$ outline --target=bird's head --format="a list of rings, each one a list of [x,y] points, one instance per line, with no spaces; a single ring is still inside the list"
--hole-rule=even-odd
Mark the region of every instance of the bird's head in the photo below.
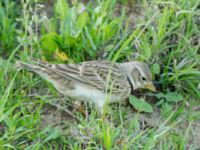
[[[156,92],[156,89],[153,83],[152,78],[151,70],[150,69],[147,65],[148,64],[143,63],[143,62],[134,61],[132,62],[128,62],[127,65],[128,79],[130,83],[134,90],[136,89],[140,89],[140,88],[145,89],[152,90],[150,91]]]

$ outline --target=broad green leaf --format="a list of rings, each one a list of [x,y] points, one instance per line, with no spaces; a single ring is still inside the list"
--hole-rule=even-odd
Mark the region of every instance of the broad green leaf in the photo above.
[[[108,41],[114,37],[112,36],[116,36],[116,33],[118,29],[119,24],[117,23],[119,23],[119,19],[116,19],[114,20],[108,24],[105,24],[103,27],[103,31],[104,35],[103,33],[104,39],[103,37],[104,41]]]
[[[92,47],[92,49],[96,51],[97,49],[97,48],[93,40],[93,39],[90,34],[87,27],[83,28],[85,29],[85,34],[89,41]]]
[[[98,17],[98,18],[95,23],[94,25],[94,29],[98,28],[98,26],[102,24],[103,20],[103,17],[102,16]]]
[[[130,104],[134,106],[135,109],[141,112],[150,112],[148,113],[153,112],[153,109],[151,105],[145,101],[143,100],[145,99],[139,99],[136,97],[131,95],[130,97],[129,95],[129,100]]]
[[[152,70],[154,74],[160,74],[160,65],[158,63],[154,63],[152,67]]]
[[[183,97],[177,92],[167,92],[166,94],[162,93],[159,93],[155,95],[156,97],[160,99],[164,98],[166,101],[171,102],[178,102],[183,100]]]
[[[69,8],[68,9],[68,5],[66,1],[67,0],[57,0],[57,2],[55,6],[55,8],[58,15],[59,13],[60,18],[63,19],[67,16]]]
[[[56,40],[57,36],[58,38],[57,33],[53,32],[51,32],[45,35],[41,38],[41,45],[43,50],[47,51],[51,51],[52,52],[56,50],[58,46],[56,42]]]
[[[78,18],[76,24],[77,22],[77,26],[81,29],[86,26],[86,25],[89,21],[89,17],[88,12],[84,12],[80,14]]]
[[[148,37],[144,35],[141,35],[140,39],[141,37],[141,44],[139,50],[140,55],[145,58],[141,58],[143,59],[146,58],[144,59],[148,59],[147,60],[151,58],[152,54],[152,46],[150,45]]]

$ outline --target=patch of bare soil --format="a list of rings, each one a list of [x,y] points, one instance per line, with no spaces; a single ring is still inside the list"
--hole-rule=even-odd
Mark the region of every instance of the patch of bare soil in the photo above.
[[[125,8],[126,12],[127,20],[125,21],[128,21],[130,27],[134,28],[134,27],[137,23],[138,21],[143,20],[144,20],[144,11],[141,10],[143,9],[139,3],[140,2],[131,1],[133,2],[129,1],[129,3],[125,5],[123,4],[118,3],[116,7],[114,15],[115,14],[117,16],[121,16],[123,8],[124,10]]]
[[[196,121],[195,121],[192,125],[191,129],[189,133],[188,139],[189,141],[188,148],[194,148],[192,149],[196,148],[196,149],[200,148],[200,120]],[[184,131],[184,127],[182,130]]]
[[[49,104],[45,104],[42,110],[41,115],[42,117],[40,126],[42,127],[40,128],[44,128],[49,126],[54,127],[60,130],[65,130],[67,127],[72,126],[75,124],[76,124],[76,120],[70,115],[66,112],[62,110],[59,110],[59,108],[56,108],[56,107]]]

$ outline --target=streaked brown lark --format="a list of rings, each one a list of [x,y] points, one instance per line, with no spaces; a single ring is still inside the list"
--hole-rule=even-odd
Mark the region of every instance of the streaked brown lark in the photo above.
[[[156,91],[152,81],[152,77],[151,72],[149,68],[145,63],[136,61],[121,63],[113,63],[109,61],[92,61],[84,62],[80,64],[50,64],[46,62],[37,60],[38,61],[32,61],[32,63],[27,63],[19,61],[17,64],[18,67],[27,69],[34,72],[50,82],[51,82],[58,91],[65,96],[73,98],[77,100],[92,102],[97,106],[100,112],[102,112],[104,104],[108,102],[108,103],[119,102],[124,100],[130,95],[131,91],[137,89],[141,88],[148,89],[152,91]],[[105,97],[109,94],[109,98]]]

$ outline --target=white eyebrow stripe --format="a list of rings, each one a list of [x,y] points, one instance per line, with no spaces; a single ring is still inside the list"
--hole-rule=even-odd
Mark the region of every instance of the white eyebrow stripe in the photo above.
[[[134,66],[138,69],[139,73],[143,76],[141,77],[145,77],[145,73],[143,71],[140,67],[141,66],[136,65],[138,66]]]
[[[145,64],[136,62],[135,67],[136,69],[137,67],[137,69],[141,75],[142,76],[148,79],[149,80],[151,80],[152,76],[151,78],[151,74],[149,66]]]

